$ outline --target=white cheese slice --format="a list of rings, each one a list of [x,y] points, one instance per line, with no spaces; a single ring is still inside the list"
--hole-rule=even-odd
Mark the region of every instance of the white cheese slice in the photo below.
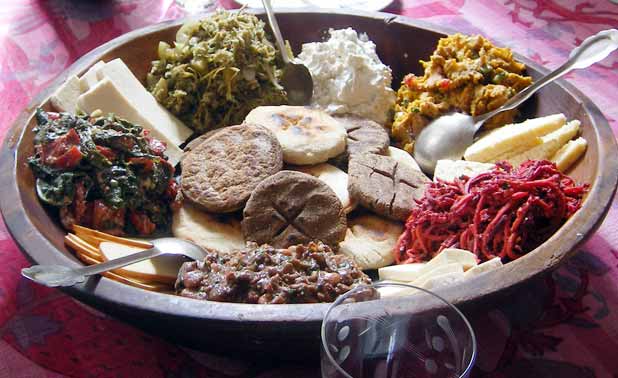
[[[152,281],[163,282],[175,281],[182,263],[182,258],[171,256],[160,256],[154,258],[138,262],[118,269],[123,273],[130,277],[139,279],[148,282]],[[122,257],[145,250],[142,248],[134,247],[123,244],[112,242],[103,242],[99,245],[99,249],[105,261]]]
[[[530,160],[548,160],[565,144],[579,133],[580,122],[577,119],[569,122],[560,128],[540,138],[543,143],[519,154],[512,156],[506,157],[505,160],[508,160],[515,168],[525,161]]]
[[[141,111],[120,92],[113,82],[108,79],[104,79],[98,83],[91,89],[79,97],[77,102],[79,109],[89,114],[99,109],[105,114],[113,114],[130,122],[141,126],[150,131],[152,137],[166,143],[167,149],[165,153],[168,156],[170,164],[175,165],[179,162],[182,155],[182,150],[174,143],[169,139],[165,133],[161,131],[161,127],[157,127],[152,123],[152,119],[143,117]]]
[[[558,169],[562,172],[564,172],[583,155],[587,148],[587,142],[584,138],[580,137],[576,139],[571,141],[566,144],[559,150],[556,153],[551,159],[552,162],[556,163]]]
[[[425,285],[433,278],[444,274],[457,273],[461,273],[463,278],[464,269],[461,263],[454,262],[438,266],[426,272],[411,282],[409,282],[413,285],[425,288]]]
[[[494,162],[498,157],[510,154],[514,155],[536,146],[542,143],[541,137],[562,127],[566,122],[566,117],[562,114],[555,114],[553,115],[527,120],[518,124],[512,124],[493,130],[473,144],[465,151],[464,156],[465,160],[483,162]]]
[[[99,81],[98,74],[101,69],[106,63],[102,61],[98,61],[92,66],[88,70],[79,80],[80,88],[81,88],[81,92],[85,92],[89,90],[96,85],[97,82]]]
[[[405,165],[411,168],[420,171],[422,170],[416,161],[411,155],[411,154],[404,150],[395,147],[389,146],[386,155],[392,158],[401,164]]]
[[[456,263],[462,266],[463,271],[469,269],[477,264],[476,256],[471,252],[465,250],[453,248],[447,248],[432,259],[426,263],[407,264],[388,266],[378,270],[380,280],[391,280],[405,282],[410,282],[415,280],[430,271],[438,267],[452,263]]]
[[[162,133],[175,145],[179,145],[185,142],[188,137],[192,134],[192,131],[160,104],[156,100],[145,88],[121,59],[114,59],[103,66],[97,74],[99,80],[106,78],[110,80],[127,99],[139,110],[143,118],[147,119],[153,128],[157,128]]]
[[[438,179],[451,182],[460,177],[463,176],[473,177],[481,173],[489,171],[495,167],[495,164],[460,160],[438,160],[434,172],[434,182]]]
[[[66,80],[52,95],[50,99],[52,105],[58,112],[67,112],[73,114],[77,111],[77,100],[81,93],[78,76],[73,75]]]
[[[467,278],[479,275],[483,273],[497,269],[503,266],[503,264],[500,257],[496,257],[492,259],[484,262],[468,270],[464,273],[464,277]]]
[[[422,291],[416,289],[400,286],[392,286],[386,286],[377,288],[377,290],[380,294],[381,299],[382,298],[409,295],[416,294]],[[380,281],[380,283],[400,283],[402,282],[390,281]]]
[[[440,288],[447,287],[464,280],[465,273],[462,271],[456,271],[433,276],[429,278],[424,282],[422,287],[428,290],[436,290]]]

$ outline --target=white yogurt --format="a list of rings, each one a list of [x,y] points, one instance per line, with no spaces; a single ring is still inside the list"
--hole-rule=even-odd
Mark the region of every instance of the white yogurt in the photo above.
[[[383,125],[387,122],[391,109],[395,103],[396,95],[391,87],[392,75],[390,68],[382,63],[377,55],[375,44],[369,40],[365,33],[358,34],[355,30],[349,28],[338,30],[329,29],[330,39],[325,42],[303,44],[302,51],[298,57],[308,68],[311,73],[314,83],[314,89],[312,105],[325,110],[332,114],[339,114],[350,113],[371,119]]]

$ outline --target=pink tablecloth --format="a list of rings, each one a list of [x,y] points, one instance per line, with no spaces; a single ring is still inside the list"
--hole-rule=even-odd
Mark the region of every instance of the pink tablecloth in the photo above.
[[[44,288],[21,279],[18,271],[27,264],[4,227],[0,222],[0,378],[11,377],[319,377],[318,366],[251,364],[238,355],[219,357],[188,350],[165,342],[92,310],[55,290]],[[475,315],[472,320],[478,335],[480,351],[474,377],[618,377],[618,211],[615,201],[608,218],[579,254],[554,273],[499,302],[487,313]],[[17,114],[35,94],[75,60],[91,49],[127,31],[184,14],[167,0],[82,1],[78,0],[4,0],[0,12],[0,138],[4,136]],[[547,0],[453,0],[447,1],[403,0],[390,7],[388,11],[448,26],[466,33],[480,33],[552,69],[562,62],[574,46],[587,36],[600,30],[618,26],[618,6],[608,0],[585,1]],[[570,74],[568,79],[594,100],[610,121],[614,132],[618,131],[618,53],[591,69]],[[232,7],[231,0],[225,0],[223,6]]]

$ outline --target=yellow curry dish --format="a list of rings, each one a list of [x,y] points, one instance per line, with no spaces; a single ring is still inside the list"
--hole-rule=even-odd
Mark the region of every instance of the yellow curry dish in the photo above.
[[[424,76],[406,75],[397,93],[393,123],[391,127],[392,135],[396,142],[409,152],[413,150],[415,136],[433,119],[452,111],[460,111],[476,116],[497,108],[518,92],[531,84],[532,78],[524,75],[525,65],[515,60],[510,49],[497,47],[483,37],[454,34],[440,40],[429,61],[421,61],[424,71]],[[513,121],[517,111],[513,110],[504,112],[491,118],[485,125],[489,128],[498,127]]]

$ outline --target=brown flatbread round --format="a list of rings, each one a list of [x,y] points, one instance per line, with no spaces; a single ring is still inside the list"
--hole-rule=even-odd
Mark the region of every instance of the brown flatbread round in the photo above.
[[[421,197],[424,193],[426,185],[430,180],[422,173],[396,161],[390,157],[372,154],[356,155],[350,160],[348,172],[350,195],[363,206],[381,215],[394,219],[405,221],[414,205],[414,200]]]
[[[184,197],[193,203],[211,212],[220,213],[231,212],[241,209],[255,187],[264,179],[279,171],[283,167],[282,152],[281,147],[272,132],[262,126],[250,124],[244,124],[224,128],[215,133],[209,138],[193,149],[182,161],[181,187]]]
[[[260,244],[267,243],[278,248],[283,248],[293,245],[307,243],[311,241],[321,241],[333,247],[344,239],[346,231],[346,216],[340,201],[332,189],[320,180],[305,173],[284,170],[266,179],[259,184],[251,195],[245,207],[241,227],[245,239]]]
[[[379,124],[369,119],[353,115],[344,115],[335,117],[344,127],[347,133],[346,144],[346,151],[331,160],[340,168],[347,169],[349,159],[352,155],[356,155],[368,153],[383,155],[387,152],[390,143],[390,139],[387,131]]]

